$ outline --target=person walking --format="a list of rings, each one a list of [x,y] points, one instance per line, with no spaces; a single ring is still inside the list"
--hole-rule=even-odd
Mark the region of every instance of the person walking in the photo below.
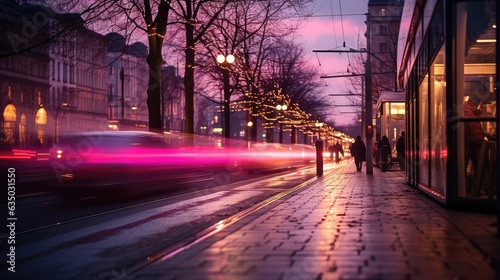
[[[333,157],[334,153],[335,150],[334,145],[330,145],[328,148],[328,150],[330,154],[330,161],[333,161]]]
[[[362,162],[366,160],[366,147],[362,140],[360,136],[358,135],[356,139],[351,148],[351,154],[354,158],[357,171],[360,172],[362,168]]]
[[[340,161],[340,153],[343,157],[344,155],[344,151],[342,145],[338,142],[334,145],[333,149],[334,148],[333,150],[335,154],[335,162],[338,164]]]

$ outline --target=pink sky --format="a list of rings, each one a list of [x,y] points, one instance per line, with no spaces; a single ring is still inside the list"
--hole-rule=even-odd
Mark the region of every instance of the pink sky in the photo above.
[[[359,42],[364,48],[366,26],[365,22],[367,9],[368,0],[315,0],[311,8],[314,14],[304,25],[301,31],[301,41],[304,45],[306,53],[310,62],[318,68],[320,75],[345,75],[349,64],[348,57],[349,55],[345,53],[313,53],[313,50],[343,50],[350,48],[359,49]],[[326,86],[324,91],[327,98],[335,99],[335,103],[340,104],[345,104],[349,101],[339,97],[335,98],[328,95],[344,93],[349,82],[346,78],[331,78],[322,80]],[[334,108],[332,113],[340,115],[333,116],[336,122],[343,124],[351,122],[354,115],[347,114],[339,114],[340,108]],[[345,107],[341,111],[353,111],[357,108]],[[342,47],[345,40],[346,48]],[[342,18],[339,16],[342,9]]]

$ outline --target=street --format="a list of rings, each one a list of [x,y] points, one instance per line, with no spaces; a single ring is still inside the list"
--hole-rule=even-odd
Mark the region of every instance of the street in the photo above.
[[[96,273],[107,272],[115,267],[141,261],[163,249],[198,234],[219,221],[236,214],[301,183],[315,177],[315,165],[306,165],[301,167],[270,171],[249,173],[240,171],[224,172],[226,171],[209,172],[203,175],[199,174],[188,180],[161,190],[136,197],[106,197],[87,196],[67,197],[53,191],[51,183],[44,184],[44,189],[24,192],[16,201],[16,220],[15,236],[17,277],[21,276],[52,279],[62,279],[73,278],[68,274],[81,272]],[[2,238],[2,256],[8,255],[6,243]],[[3,261],[1,269],[5,271],[7,264]],[[337,167],[327,163],[326,169]],[[59,271],[63,266],[65,271]]]

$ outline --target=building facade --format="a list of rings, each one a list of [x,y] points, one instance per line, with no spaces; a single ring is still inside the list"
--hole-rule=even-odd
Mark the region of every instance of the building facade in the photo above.
[[[383,92],[395,92],[399,90],[396,73],[398,37],[402,13],[404,4],[404,0],[369,0],[368,5],[367,26],[368,30],[366,35],[370,62],[371,88],[373,105],[377,104]],[[392,119],[389,113],[382,117],[376,109],[371,111],[376,113],[374,115],[375,133],[375,141],[379,141],[384,134],[388,137],[392,145],[396,142],[397,138],[392,137],[394,134],[399,135],[401,131],[398,128],[397,131],[388,131],[382,128],[380,124],[381,118],[387,118]],[[399,127],[395,122],[392,126],[397,128]]]
[[[52,11],[42,6],[34,5],[19,5],[11,3],[7,5],[2,5],[0,11],[2,22],[0,29],[0,36],[5,39],[0,41],[0,112],[0,122],[1,126],[0,139],[1,146],[6,148],[17,147],[27,148],[51,142],[47,121],[47,112],[43,105],[44,98],[48,95],[50,87],[49,80],[49,66],[50,62],[48,46],[37,43],[47,39],[49,35],[46,27],[50,17],[55,16]],[[38,18],[38,22],[33,21]]]
[[[107,121],[106,108],[107,99],[106,92],[106,64],[107,38],[84,27],[81,18],[75,14],[58,14],[51,20],[50,31],[52,37],[49,54],[50,58],[50,93],[44,104],[48,113],[53,140],[57,142],[59,135],[77,131],[104,130]]]
[[[107,117],[106,112],[105,69],[106,37],[85,28],[80,17],[75,14],[57,14],[48,8],[40,5],[20,5],[10,2],[0,10],[6,20],[0,29],[1,35],[9,39],[2,42],[0,64],[0,92],[2,116],[2,143],[9,147],[26,148],[48,147],[56,142],[60,134],[76,131],[104,129]]]
[[[109,120],[108,125],[108,129],[116,130],[147,129],[148,121],[147,94],[148,80],[148,66],[146,61],[147,53],[147,47],[141,43],[136,43],[129,45],[125,44],[125,39],[122,35],[115,33],[111,33],[106,35],[108,39],[108,44],[107,65],[108,69],[107,82],[107,115]]]
[[[407,167],[406,174],[409,183],[427,193],[444,204],[454,206],[462,206],[470,209],[480,207],[493,208],[498,202],[498,166],[497,161],[498,143],[496,139],[497,111],[497,100],[498,45],[496,41],[498,34],[498,6],[497,1],[407,0],[404,7],[400,35],[398,53],[398,83],[405,90],[406,122],[407,137],[406,146]]]
[[[178,75],[178,68],[171,66],[162,67],[162,81],[161,85],[162,89],[161,93],[162,113],[162,122],[166,131],[184,131],[185,110],[184,87],[184,82],[182,77]],[[198,108],[203,108],[203,110],[194,110],[199,113],[194,117],[198,124],[200,119],[204,119],[204,114],[210,109],[210,105],[204,104],[200,105],[198,101],[194,104]],[[201,128],[207,126],[199,125],[195,128],[195,133],[206,134],[206,129]],[[203,113],[202,117],[198,116]]]

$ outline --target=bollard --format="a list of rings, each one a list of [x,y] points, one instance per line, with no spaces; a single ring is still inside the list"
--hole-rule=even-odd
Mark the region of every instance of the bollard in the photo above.
[[[317,172],[317,176],[322,176],[323,174],[323,141],[321,140],[317,140],[315,144],[316,148],[316,162]]]

